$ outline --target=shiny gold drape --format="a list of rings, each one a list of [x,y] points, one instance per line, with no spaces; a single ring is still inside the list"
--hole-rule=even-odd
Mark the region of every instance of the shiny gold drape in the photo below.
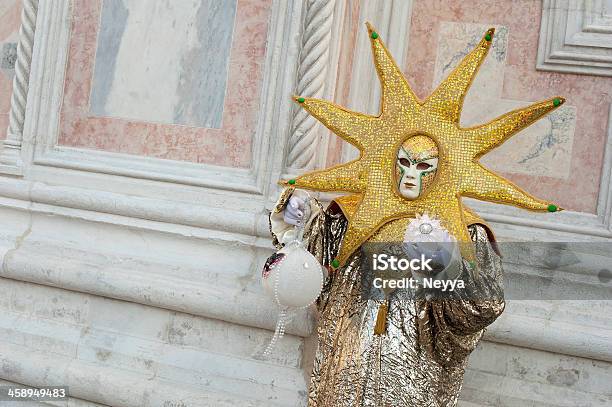
[[[319,312],[318,333],[318,346],[309,391],[309,407],[400,406],[456,406],[468,356],[478,343],[485,327],[494,321],[504,309],[501,261],[489,242],[485,228],[479,224],[468,227],[475,245],[480,274],[477,278],[465,266],[460,277],[470,289],[457,291],[440,299],[427,300],[415,298],[408,290],[390,296],[386,334],[375,336],[373,332],[380,301],[362,296],[362,266],[359,252],[353,255],[347,264],[329,277],[317,305]],[[305,233],[309,249],[323,264],[327,264],[336,256],[347,222],[342,214],[332,214],[322,210]]]

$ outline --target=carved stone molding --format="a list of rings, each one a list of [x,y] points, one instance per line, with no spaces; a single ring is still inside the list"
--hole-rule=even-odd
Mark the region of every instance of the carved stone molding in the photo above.
[[[537,69],[551,71],[606,76],[612,76],[612,12],[610,8],[610,3],[605,0],[543,0],[543,6],[537,64]]]
[[[15,65],[15,75],[13,80],[13,84],[10,115],[9,118],[9,126],[6,139],[3,143],[4,147],[0,155],[0,173],[16,175],[22,175],[21,147],[22,141],[26,107],[29,86],[30,68],[31,66],[38,7],[38,0],[24,0],[21,18],[21,25],[19,33],[19,40],[17,48],[17,59]]]
[[[341,41],[340,37],[334,39],[334,31],[340,23],[337,14],[344,1],[332,1],[308,0],[301,43],[300,63],[296,88],[296,94],[320,98],[334,98],[331,91],[335,82],[337,51],[334,41]],[[366,30],[362,23],[370,20],[385,37],[388,46],[399,59],[403,58],[406,47],[410,24],[412,7],[412,0],[392,1],[382,2],[362,0],[360,9],[356,59],[352,71],[350,102],[356,105],[361,105],[363,100],[378,100],[376,83],[362,80],[365,73],[374,75]],[[324,157],[316,157],[326,153],[322,150],[320,138],[322,134],[319,122],[302,109],[296,109],[287,146],[286,166],[290,173],[297,170],[310,169],[325,161]],[[393,33],[394,38],[387,34]]]
[[[328,68],[330,64],[330,45],[332,34],[332,25],[336,0],[307,0],[304,21],[304,26],[302,35],[296,94],[311,97],[321,98],[325,91]],[[315,163],[319,144],[318,121],[303,109],[295,109],[287,150],[286,161],[287,167],[297,170],[311,168]]]

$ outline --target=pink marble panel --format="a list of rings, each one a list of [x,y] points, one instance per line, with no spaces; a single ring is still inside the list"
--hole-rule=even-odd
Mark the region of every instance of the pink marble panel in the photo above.
[[[535,101],[559,94],[567,98],[568,104],[576,108],[576,121],[571,158],[562,164],[569,167],[569,177],[551,177],[538,174],[501,173],[528,191],[556,202],[567,209],[594,213],[596,209],[608,116],[609,105],[612,101],[612,78],[538,71],[535,69],[541,14],[541,0],[508,1],[504,0],[415,0],[411,27],[409,52],[403,65],[407,76],[417,95],[423,99],[432,91],[438,42],[445,40],[439,37],[440,27],[446,22],[463,22],[504,26],[508,28],[508,52],[503,80],[502,98],[508,100]]]
[[[73,5],[72,28],[60,125],[59,145],[100,150],[169,159],[238,167],[249,167],[251,160],[251,142],[256,129],[259,113],[258,109],[262,88],[263,68],[271,0],[238,0],[231,52],[230,54],[228,78],[221,129],[217,129],[155,123],[112,117],[93,117],[89,112],[89,104],[94,68],[97,36],[100,18],[100,0],[75,0]]]
[[[8,120],[10,109],[10,103],[12,91],[12,84],[14,73],[13,65],[14,59],[12,58],[18,39],[18,34],[20,25],[21,7],[21,1],[17,0],[0,0],[0,94],[0,139],[6,138],[6,132],[8,125]]]

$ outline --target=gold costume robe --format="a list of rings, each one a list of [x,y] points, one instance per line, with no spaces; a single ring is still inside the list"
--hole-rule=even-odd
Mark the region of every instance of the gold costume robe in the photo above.
[[[356,252],[344,267],[331,274],[325,283],[323,292],[317,303],[319,317],[317,330],[318,344],[309,390],[309,407],[348,407],[365,406],[388,407],[455,406],[460,392],[468,356],[478,343],[485,327],[493,322],[504,310],[501,259],[493,249],[484,225],[473,225],[468,228],[476,248],[479,276],[475,276],[464,265],[459,276],[471,290],[457,290],[441,299],[417,299],[405,290],[389,297],[386,334],[374,335],[374,327],[380,301],[362,296],[362,275],[361,252]],[[308,248],[325,266],[335,258],[348,222],[343,214],[323,210],[318,202],[319,211],[306,226],[304,238]],[[284,195],[273,213],[280,213],[288,196]],[[275,244],[279,247],[278,238],[271,224]],[[479,293],[477,298],[464,292]]]

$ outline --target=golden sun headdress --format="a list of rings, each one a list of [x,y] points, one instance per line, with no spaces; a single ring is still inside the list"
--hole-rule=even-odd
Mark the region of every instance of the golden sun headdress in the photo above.
[[[352,193],[336,199],[348,219],[348,226],[339,253],[332,265],[336,268],[343,264],[359,246],[396,220],[412,218],[426,212],[437,217],[459,243],[463,257],[470,261],[474,260],[474,250],[467,227],[466,218],[470,212],[462,205],[461,198],[465,197],[511,205],[530,210],[555,212],[562,209],[551,203],[535,198],[506,179],[483,167],[478,161],[482,156],[565,102],[562,97],[556,97],[510,112],[483,125],[467,128],[460,128],[459,121],[465,96],[492,43],[494,28],[489,29],[474,50],[466,56],[448,77],[423,101],[418,99],[371,24],[367,23],[375,65],[381,83],[382,93],[380,115],[373,116],[351,111],[327,101],[303,97],[293,98],[311,114],[337,135],[359,149],[361,155],[356,160],[321,170],[310,172],[280,184],[316,191],[340,191]],[[417,135],[429,137],[438,147],[438,168],[434,181],[416,200],[407,200],[399,194],[394,179],[397,151],[406,140]]]

